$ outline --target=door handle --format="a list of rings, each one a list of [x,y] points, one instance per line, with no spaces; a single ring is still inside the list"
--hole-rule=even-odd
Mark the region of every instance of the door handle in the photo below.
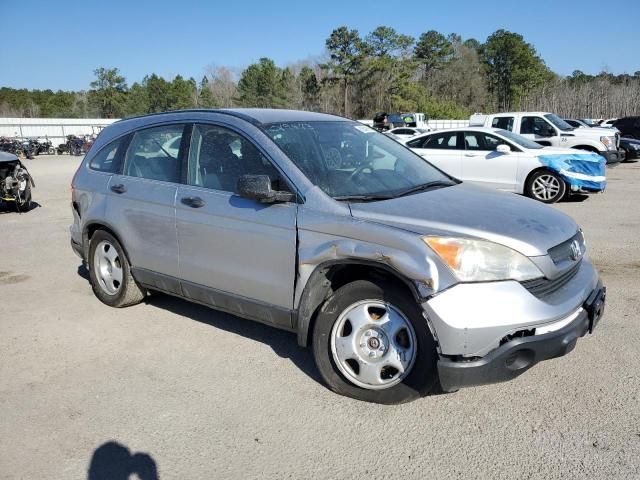
[[[205,205],[205,201],[201,199],[202,198],[195,196],[197,197],[184,197],[181,199],[181,203],[193,208],[200,208],[204,206]]]
[[[126,188],[125,185],[121,184],[117,184],[110,187],[110,189],[114,192],[118,194],[122,194],[126,192]]]
[[[468,153],[464,155],[467,157],[475,157],[479,155],[476,154]]]

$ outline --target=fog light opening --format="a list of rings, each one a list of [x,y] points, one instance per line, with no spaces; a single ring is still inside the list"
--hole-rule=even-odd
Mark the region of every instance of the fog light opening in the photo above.
[[[516,371],[522,370],[528,368],[532,365],[534,361],[535,355],[533,351],[529,349],[522,349],[512,352],[505,360],[505,365],[509,370]]]

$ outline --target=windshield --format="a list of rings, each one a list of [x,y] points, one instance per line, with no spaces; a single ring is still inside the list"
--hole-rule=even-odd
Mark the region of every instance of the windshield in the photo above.
[[[496,130],[500,135],[517,144],[517,145],[526,149],[538,149],[543,148],[541,145],[523,136],[504,129]]]
[[[343,121],[334,122],[289,122],[266,125],[266,132],[280,148],[312,182],[332,197],[362,197],[384,197],[391,198],[405,194],[410,190],[430,184],[442,186],[454,185],[456,182],[420,157],[393,139],[359,123]]]
[[[543,116],[555,126],[561,130],[566,131],[570,131],[574,129],[573,127],[556,115],[554,114],[547,114]]]

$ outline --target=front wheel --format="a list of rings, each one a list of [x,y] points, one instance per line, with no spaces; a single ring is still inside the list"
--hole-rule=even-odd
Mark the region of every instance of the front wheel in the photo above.
[[[429,392],[434,386],[437,376],[437,355],[434,341],[420,308],[413,297],[392,284],[379,285],[368,281],[360,280],[341,287],[326,301],[317,317],[313,331],[313,349],[315,361],[322,377],[332,391],[360,400],[385,404],[398,404],[413,400]]]
[[[541,170],[534,173],[529,179],[525,188],[526,195],[536,200],[549,204],[556,203],[565,195],[567,188],[566,184],[562,178],[553,172],[546,170]]]

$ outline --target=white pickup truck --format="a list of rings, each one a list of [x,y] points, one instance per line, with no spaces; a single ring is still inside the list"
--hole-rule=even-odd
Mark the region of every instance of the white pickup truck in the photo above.
[[[599,154],[605,158],[608,164],[621,162],[622,157],[618,149],[619,145],[619,135],[610,129],[602,128],[576,129],[553,113],[541,112],[511,112],[489,115],[475,114],[470,117],[470,126],[479,126],[503,129],[517,133],[544,146],[572,148],[590,151]]]

